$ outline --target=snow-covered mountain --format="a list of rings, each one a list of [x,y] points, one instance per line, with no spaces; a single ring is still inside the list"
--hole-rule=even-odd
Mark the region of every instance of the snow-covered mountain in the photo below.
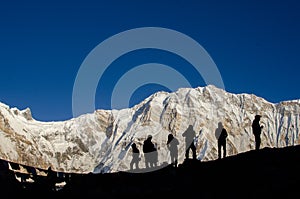
[[[56,171],[84,173],[95,172],[108,172],[125,171],[129,169],[129,165],[132,157],[131,145],[134,141],[142,152],[142,144],[149,134],[153,136],[152,141],[157,145],[159,166],[170,162],[169,150],[166,145],[168,134],[172,133],[179,141],[179,163],[183,162],[185,150],[185,141],[182,135],[191,124],[196,134],[195,141],[197,152],[197,159],[204,161],[217,159],[217,133],[218,125],[221,121],[228,132],[227,143],[227,155],[232,155],[254,149],[255,145],[251,124],[256,114],[262,115],[260,124],[264,124],[261,147],[283,147],[289,145],[298,145],[300,141],[299,135],[300,121],[300,100],[285,101],[277,104],[271,103],[252,94],[233,94],[210,85],[205,87],[191,88],[182,88],[173,93],[159,92],[152,95],[134,107],[120,110],[97,110],[91,114],[86,114],[70,120],[57,122],[43,122],[35,120],[31,115],[30,109],[19,110],[0,103],[0,158],[21,164],[46,169],[50,166]],[[140,168],[145,167],[143,153],[141,152]]]

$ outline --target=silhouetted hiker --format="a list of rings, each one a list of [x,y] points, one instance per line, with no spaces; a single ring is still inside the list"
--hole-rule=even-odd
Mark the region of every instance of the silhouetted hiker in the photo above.
[[[221,159],[221,154],[222,154],[221,152],[223,148],[223,158],[226,157],[226,139],[228,135],[227,131],[223,126],[221,122],[218,123],[218,128],[216,130],[216,134],[218,141],[218,159]],[[219,136],[218,134],[219,132]]]
[[[134,143],[131,145],[132,149],[132,159],[130,163],[130,169],[133,170],[133,166],[135,165],[135,168],[138,169],[139,169],[140,153],[140,152],[135,143]]]
[[[143,145],[143,151],[145,159],[145,162],[146,168],[153,167],[157,166],[157,160],[158,156],[156,147],[155,146],[152,142],[152,137],[150,134],[144,142]]]
[[[182,135],[184,137],[185,137],[186,150],[185,155],[186,159],[189,159],[189,151],[192,150],[193,158],[195,161],[196,157],[196,148],[194,144],[195,131],[194,130],[192,125],[189,125],[189,126],[186,130]]]
[[[255,118],[252,123],[252,127],[253,133],[255,137],[255,149],[258,150],[259,150],[261,142],[261,138],[260,138],[262,127],[263,129],[263,125],[260,125],[260,122],[259,124],[261,116],[259,115],[255,115]]]
[[[172,165],[174,165],[174,167],[177,167],[178,159],[178,148],[179,142],[177,138],[176,138],[171,134],[168,135],[167,146],[170,152],[171,162]]]

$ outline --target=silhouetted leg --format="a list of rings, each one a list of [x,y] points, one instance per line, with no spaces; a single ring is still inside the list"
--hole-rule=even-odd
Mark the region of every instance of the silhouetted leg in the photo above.
[[[259,150],[260,146],[260,141],[261,143],[260,136],[255,136],[255,143],[256,141],[255,145],[256,143],[256,148],[254,149]]]
[[[133,170],[133,163],[135,162],[131,161],[130,164],[130,170]]]
[[[185,156],[187,160],[189,158],[189,154],[190,146],[187,146],[186,149]]]
[[[223,158],[226,157],[226,143],[223,143]]]
[[[149,162],[151,169],[154,165],[153,153],[150,153],[149,156]]]
[[[146,168],[149,168],[149,157],[148,156],[150,155],[146,154],[145,155],[145,164]]]
[[[218,159],[221,159],[221,144],[222,143],[218,142]]]
[[[257,148],[260,149],[261,140],[260,137],[258,137],[258,141],[257,146],[258,144]]]
[[[157,167],[158,165],[158,152],[156,150],[154,154],[155,154],[155,156],[154,159],[155,157],[154,162],[154,166]]]
[[[196,157],[196,148],[194,144],[192,144],[191,147],[193,155],[193,158],[195,161]]]
[[[139,169],[138,163],[139,162],[135,160],[132,165],[131,168],[132,166],[131,170],[133,170],[133,166],[135,169]]]
[[[171,165],[174,165],[174,159],[175,159],[173,154],[171,154]]]

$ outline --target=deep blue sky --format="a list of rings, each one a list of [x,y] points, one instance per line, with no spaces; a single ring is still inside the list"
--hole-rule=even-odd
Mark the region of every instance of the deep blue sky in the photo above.
[[[272,0],[258,1],[205,1],[197,0],[172,1],[160,0],[142,1],[138,0],[122,1],[33,1],[0,1],[0,101],[10,106],[22,109],[30,106],[34,119],[46,121],[71,119],[72,115],[72,91],[77,72],[88,53],[101,42],[113,35],[126,30],[134,28],[151,26],[169,28],[183,33],[194,39],[205,48],[216,64],[221,74],[227,91],[235,93],[252,93],[275,103],[280,101],[300,98],[299,86],[300,66],[299,54],[300,38],[300,2],[291,0],[279,1]],[[135,65],[151,62],[159,62],[174,67],[184,61],[169,53],[157,50],[140,50],[121,57],[115,62],[102,80],[102,84],[108,86],[97,89],[96,107],[106,109],[109,105],[109,98],[113,85],[118,77]],[[164,88],[156,85],[145,85],[136,91],[131,100],[132,104],[136,103],[151,93]],[[205,85],[201,77],[190,77],[194,87]]]

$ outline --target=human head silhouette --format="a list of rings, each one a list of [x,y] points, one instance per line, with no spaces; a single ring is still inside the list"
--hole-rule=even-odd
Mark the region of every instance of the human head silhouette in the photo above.
[[[167,144],[168,144],[173,140],[174,136],[170,133],[168,136]]]
[[[218,126],[219,129],[223,128],[223,125],[221,121],[220,123],[219,121]]]
[[[255,115],[255,119],[258,120],[260,120],[261,116],[262,115]]]
[[[215,131],[215,135],[216,139],[219,139],[221,132],[223,128],[223,123],[222,122],[218,122],[218,126],[216,130]]]

